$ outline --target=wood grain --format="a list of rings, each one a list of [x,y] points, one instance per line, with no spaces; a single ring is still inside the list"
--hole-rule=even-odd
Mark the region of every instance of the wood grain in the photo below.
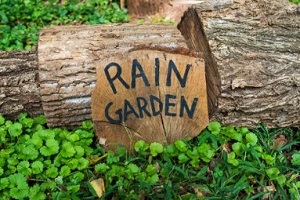
[[[179,139],[187,138],[191,138],[197,135],[207,126],[209,121],[208,117],[207,96],[204,63],[204,59],[200,57],[192,57],[187,55],[162,51],[164,48],[150,49],[139,49],[114,55],[96,63],[97,77],[97,83],[92,95],[92,116],[96,129],[100,141],[106,140],[106,144],[112,143],[121,143],[131,148],[135,141],[142,139],[149,142],[157,142],[169,144]],[[188,52],[181,49],[178,52]],[[108,113],[109,119],[107,116],[106,109],[108,109]],[[176,52],[172,48],[171,52]],[[111,123],[110,117],[113,119]]]

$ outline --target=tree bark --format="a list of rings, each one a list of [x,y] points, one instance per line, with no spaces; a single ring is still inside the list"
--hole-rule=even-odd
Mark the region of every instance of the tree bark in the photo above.
[[[15,119],[20,112],[26,112],[33,116],[44,113],[42,111],[41,101],[39,93],[39,89],[37,77],[38,70],[37,63],[37,57],[35,51],[31,51],[9,52],[0,51],[0,114],[3,115],[9,119]]]
[[[264,122],[271,127],[300,126],[300,56],[300,21],[299,6],[293,5],[286,1],[276,0],[272,1],[266,0],[236,0],[233,4],[206,6],[196,8],[202,21],[204,30],[221,78],[221,93],[219,98],[218,107],[211,120],[218,120],[225,124],[253,127],[256,123]],[[179,31],[171,25],[141,25],[125,24],[123,25],[89,26],[71,27],[55,27],[41,31],[38,51],[40,86],[44,112],[48,120],[49,126],[78,125],[82,120],[91,119],[90,96],[96,82],[95,61],[117,53],[123,52],[139,44],[154,45],[161,45],[169,47],[187,47]]]
[[[215,113],[214,118],[225,124],[243,125],[252,126],[257,123],[264,122],[273,127],[296,126],[300,125],[300,39],[300,6],[295,5],[283,0],[238,0],[231,4],[208,6],[201,6],[196,7],[204,25],[204,29],[209,41],[210,47],[216,59],[222,83],[218,112]]]

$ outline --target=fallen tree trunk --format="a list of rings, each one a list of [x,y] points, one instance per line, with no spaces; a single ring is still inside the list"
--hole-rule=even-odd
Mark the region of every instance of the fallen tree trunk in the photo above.
[[[208,6],[198,6],[197,9],[204,25],[204,29],[209,41],[210,47],[216,59],[222,83],[222,89],[219,101],[219,109],[214,117],[226,124],[247,125],[264,122],[274,127],[295,126],[300,125],[300,22],[300,7],[290,3],[286,0],[258,0],[254,1],[250,0],[238,0],[231,4],[227,4],[223,7],[213,6],[216,10]]]
[[[26,112],[33,116],[43,113],[42,108],[39,92],[38,82],[37,77],[38,72],[36,51],[30,51],[8,52],[0,51],[0,114],[4,116],[9,119],[15,119],[17,115],[21,112]]]
[[[221,91],[218,110],[214,114],[212,120],[216,119],[226,124],[252,126],[259,122],[266,122],[270,127],[300,126],[300,62],[299,58],[300,48],[300,16],[298,7],[287,2],[282,6],[282,0],[270,1],[265,0],[255,1],[240,0],[224,7],[198,7],[198,13],[203,23],[204,32],[207,36],[211,51],[216,61],[221,80]],[[179,31],[171,25],[133,25],[125,24],[123,25],[67,27],[54,27],[41,32],[38,50],[40,86],[44,112],[48,120],[48,126],[55,126],[76,125],[86,119],[91,119],[90,96],[96,80],[95,63],[98,59],[106,58],[113,54],[126,51],[134,46],[142,44],[149,45],[160,45],[170,47],[187,47]]]

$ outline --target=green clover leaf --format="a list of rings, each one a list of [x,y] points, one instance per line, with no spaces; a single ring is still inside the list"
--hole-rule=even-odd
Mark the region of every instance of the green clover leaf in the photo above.
[[[68,142],[64,142],[62,145],[62,149],[61,152],[60,152],[63,157],[69,158],[73,156],[74,156],[74,155],[76,152],[75,148],[73,147],[72,143]]]
[[[28,161],[21,161],[17,166],[17,168],[18,172],[26,176],[31,174],[32,171],[31,170],[29,167],[30,165]]]
[[[212,134],[214,135],[218,135],[220,133],[221,129],[221,124],[219,122],[213,121],[214,122],[210,122],[210,124],[208,126],[208,130],[211,131]]]
[[[181,152],[185,152],[189,149],[188,148],[185,142],[181,140],[176,140],[178,141],[174,141],[176,142],[174,143],[176,148]]]
[[[276,179],[280,173],[280,170],[278,168],[274,167],[272,168],[266,169],[266,173],[270,179]]]
[[[46,170],[46,176],[50,178],[56,178],[58,175],[58,168],[54,166],[52,166]]]
[[[291,161],[292,165],[296,166],[300,166],[300,151],[298,152],[293,154],[292,157]]]
[[[43,172],[44,165],[43,164],[41,161],[34,161],[31,165],[33,175],[34,174],[39,174]]]
[[[137,152],[143,155],[145,155],[148,153],[146,152],[149,148],[149,146],[144,140],[140,140],[136,142],[134,147],[136,152]]]
[[[258,139],[256,135],[254,133],[250,132],[246,134],[246,141],[253,146],[257,144]]]
[[[159,143],[155,142],[154,142],[150,144],[150,152],[153,157],[154,155],[154,157],[163,152],[163,145]]]
[[[83,158],[79,158],[78,161],[77,169],[80,170],[88,168],[89,164],[89,161],[87,159]]]
[[[65,165],[62,167],[61,168],[61,169],[59,173],[60,175],[64,177],[68,176],[71,172],[71,171],[70,167],[69,167]]]
[[[102,163],[95,165],[95,171],[98,172],[103,173],[107,171],[107,170],[111,168],[107,165],[108,164]]]
[[[17,122],[9,126],[8,130],[9,134],[13,137],[17,137],[21,135],[22,131],[22,124]]]

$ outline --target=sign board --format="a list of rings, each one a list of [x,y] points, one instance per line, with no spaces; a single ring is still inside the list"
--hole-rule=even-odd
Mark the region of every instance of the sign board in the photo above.
[[[186,53],[157,48],[157,50],[153,49],[137,49],[121,54],[114,55],[98,62],[96,67],[97,75],[97,82],[92,94],[92,116],[96,132],[99,139],[100,143],[107,145],[111,143],[120,143],[131,149],[135,141],[142,139],[149,142],[158,142],[166,144],[171,143],[179,139],[193,137],[199,134],[209,123],[208,114],[204,59],[199,56],[192,53]]]

